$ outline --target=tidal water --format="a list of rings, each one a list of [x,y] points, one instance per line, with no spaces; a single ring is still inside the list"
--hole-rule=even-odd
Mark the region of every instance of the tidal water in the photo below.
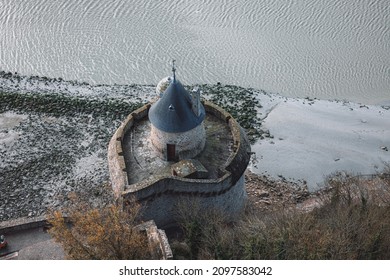
[[[189,84],[218,82],[256,88],[291,97],[308,97],[326,99],[343,99],[370,104],[375,104],[390,100],[390,0],[355,0],[351,1],[327,0],[161,0],[0,0],[0,70],[15,72],[25,75],[37,75],[84,81],[91,83],[120,84],[134,83],[155,84],[162,78],[170,74],[170,59],[176,59],[177,75],[182,82]]]

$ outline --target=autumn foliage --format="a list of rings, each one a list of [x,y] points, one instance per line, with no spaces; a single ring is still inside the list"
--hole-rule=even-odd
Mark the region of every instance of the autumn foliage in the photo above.
[[[92,209],[88,204],[77,201],[71,209],[66,209],[67,214],[65,219],[63,211],[52,211],[49,215],[48,221],[51,225],[49,232],[57,242],[61,244],[68,259],[87,259],[98,260],[131,259],[148,259],[150,258],[146,234],[135,227],[139,224],[138,217],[140,206],[134,203],[134,207],[128,211],[123,211],[119,206],[113,205],[109,205],[102,209]]]

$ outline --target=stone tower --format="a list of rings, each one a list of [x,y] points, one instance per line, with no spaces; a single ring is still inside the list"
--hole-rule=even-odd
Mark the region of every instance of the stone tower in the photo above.
[[[113,191],[118,201],[124,208],[133,206],[134,200],[143,206],[142,216],[143,220],[154,220],[159,228],[168,228],[176,225],[176,221],[178,207],[187,201],[197,203],[202,211],[217,209],[223,213],[226,218],[233,221],[244,208],[247,197],[245,187],[245,171],[250,160],[250,145],[245,132],[231,114],[209,101],[200,99],[200,90],[188,92],[176,78],[173,66],[173,75],[162,80],[158,85],[156,91],[159,98],[153,103],[146,104],[130,113],[112,136],[108,149],[108,162]]]
[[[168,85],[163,92],[159,94],[159,99],[151,107],[148,114],[149,119],[151,123],[151,134],[150,139],[159,157],[167,161],[177,161],[192,158],[199,154],[204,148],[206,140],[205,130],[204,126],[205,110],[200,101],[200,92],[193,92],[191,96],[176,78],[175,69],[173,66],[173,77],[166,78]]]

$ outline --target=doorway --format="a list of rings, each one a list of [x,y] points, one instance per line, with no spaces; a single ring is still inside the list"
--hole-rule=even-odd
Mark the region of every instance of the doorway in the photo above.
[[[167,161],[175,161],[176,159],[176,153],[175,144],[167,144]]]

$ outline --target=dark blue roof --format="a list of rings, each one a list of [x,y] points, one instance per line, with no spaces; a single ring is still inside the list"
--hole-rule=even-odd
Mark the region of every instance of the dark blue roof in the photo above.
[[[199,125],[205,119],[205,111],[203,106],[201,103],[201,112],[198,117],[192,110],[192,103],[190,94],[186,91],[181,83],[175,79],[174,80],[165,91],[160,99],[156,103],[152,105],[148,113],[150,122],[156,127],[164,132],[175,133],[188,131]]]

